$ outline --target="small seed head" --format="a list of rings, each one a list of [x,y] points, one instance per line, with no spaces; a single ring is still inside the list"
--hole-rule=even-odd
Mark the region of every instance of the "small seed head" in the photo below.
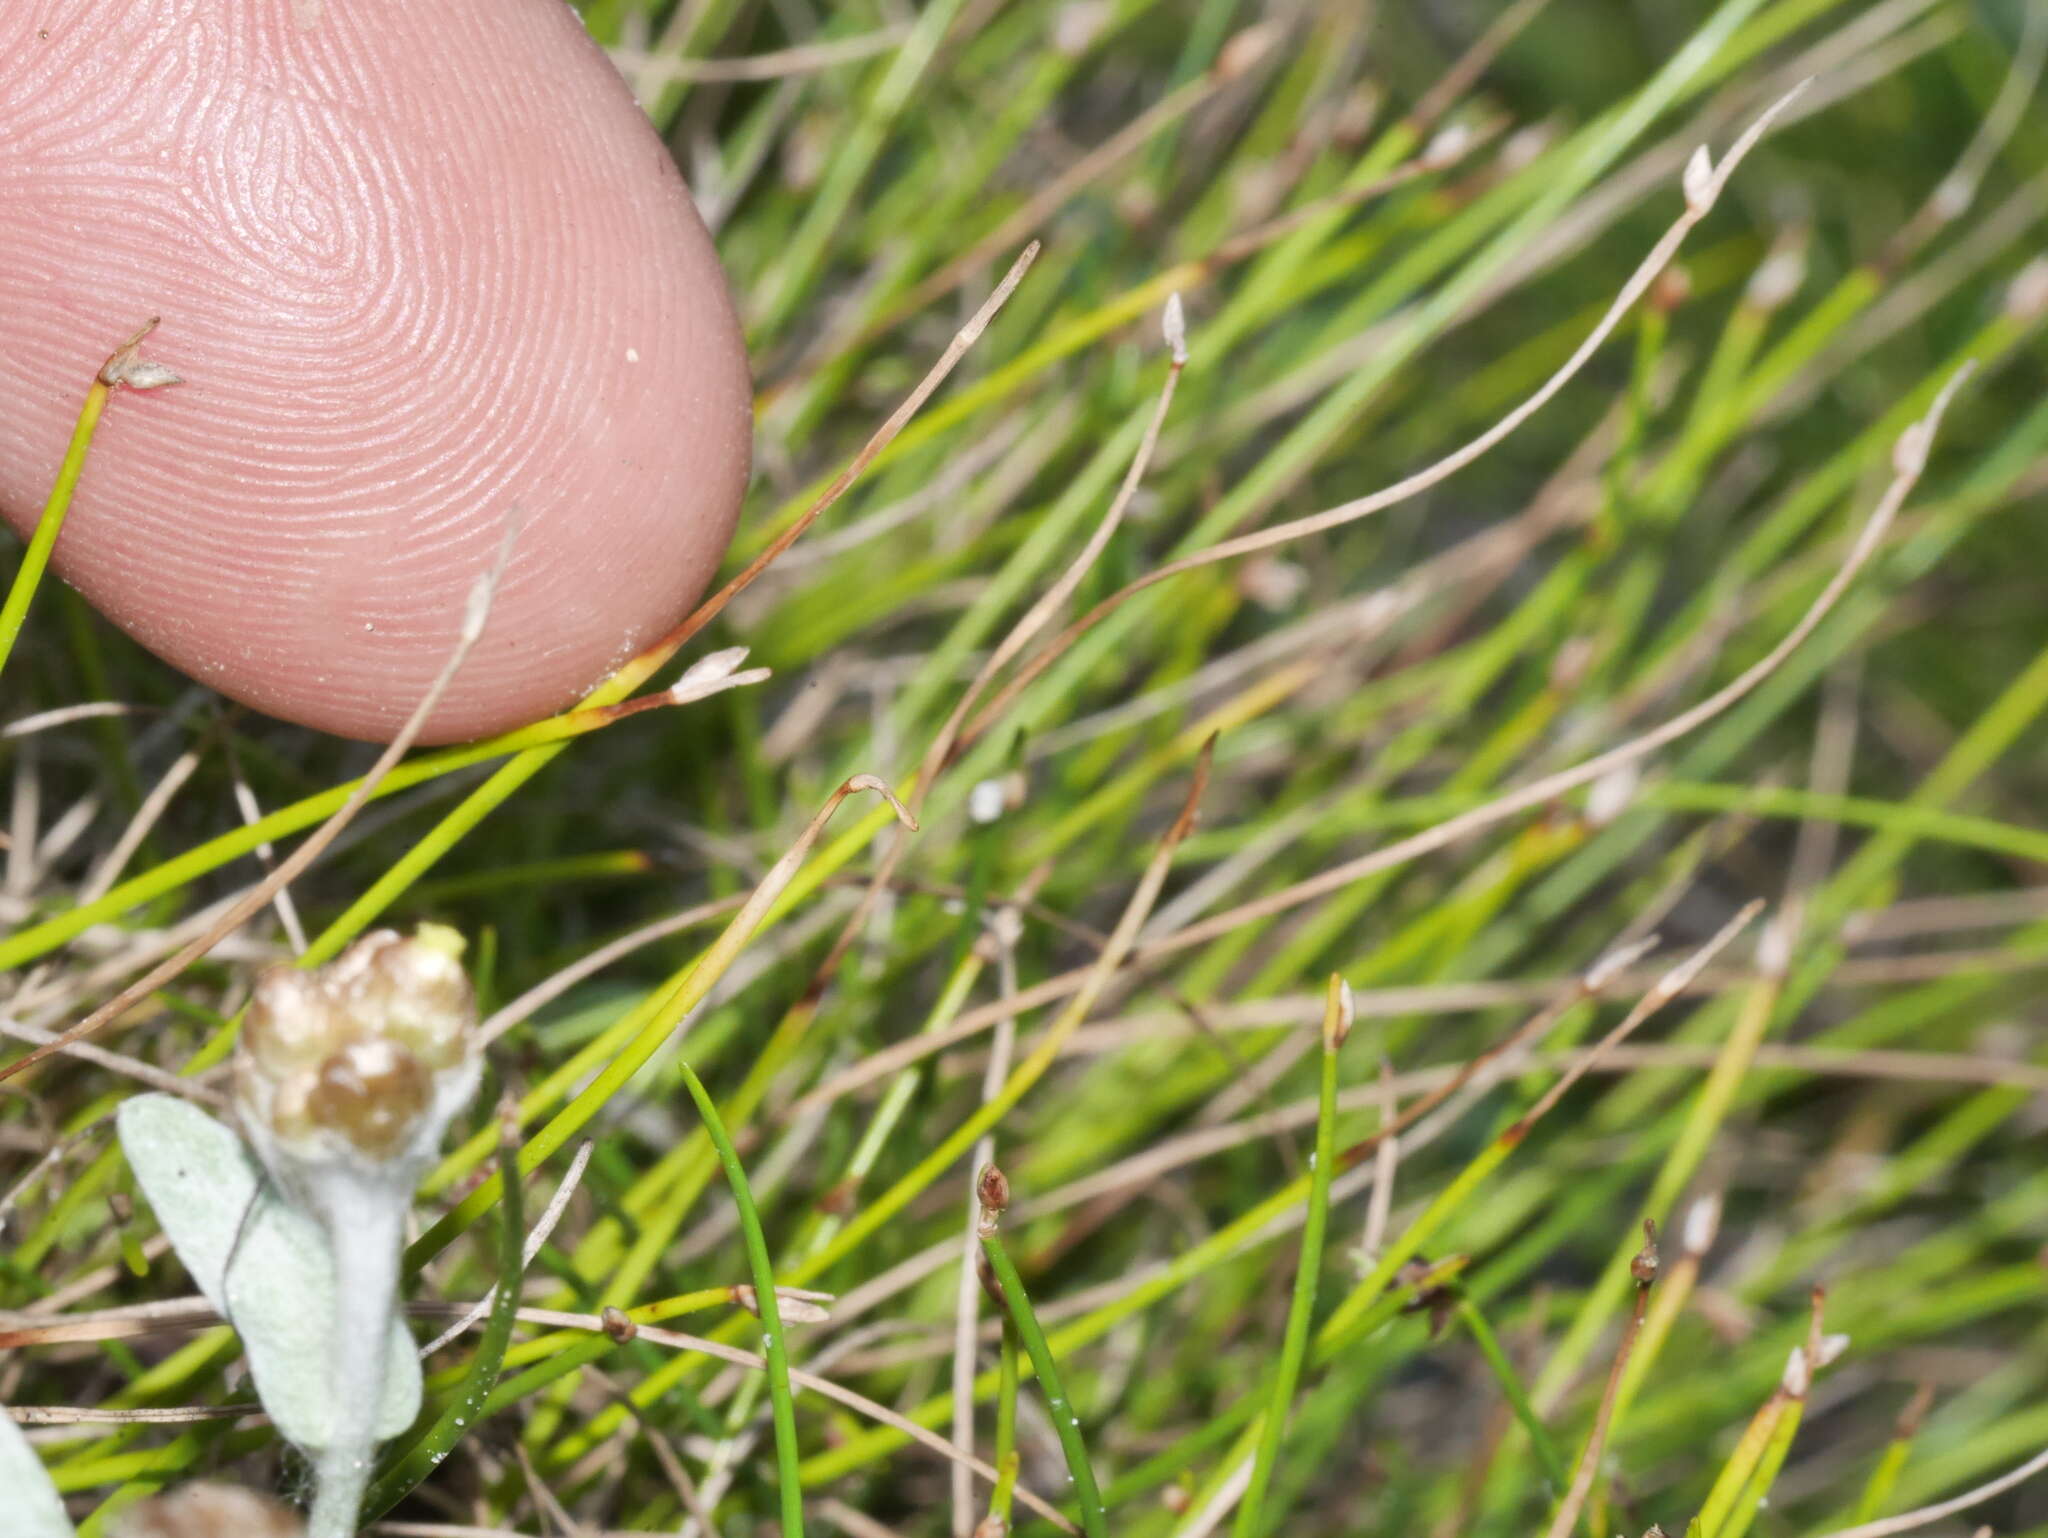
[[[1177,366],[1185,364],[1188,358],[1186,322],[1183,302],[1179,292],[1169,294],[1162,316],[1162,326],[1163,336],[1173,363]]]
[[[1925,470],[1932,436],[1923,422],[1915,422],[1904,429],[1894,443],[1892,461],[1895,475],[1916,477]]]
[[[984,826],[994,823],[1002,816],[1006,808],[1006,795],[1001,778],[989,778],[978,782],[971,788],[967,802],[967,814],[973,823]]]
[[[633,1340],[637,1335],[639,1327],[624,1311],[615,1306],[606,1305],[600,1315],[603,1331],[615,1343],[624,1344]]]
[[[1710,210],[1718,190],[1715,185],[1714,169],[1708,149],[1701,144],[1687,161],[1682,177],[1682,188],[1689,211],[1697,218]]]
[[[1695,1258],[1705,1255],[1712,1246],[1719,1227],[1722,1210],[1722,1195],[1717,1191],[1707,1194],[1694,1201],[1685,1214],[1682,1238],[1684,1253]]]
[[[138,390],[150,390],[180,383],[181,377],[166,366],[139,358],[140,345],[158,328],[159,320],[153,317],[107,359],[98,374],[99,381],[110,388],[123,387]]]
[[[1804,1398],[1810,1389],[1812,1380],[1812,1368],[1803,1347],[1795,1346],[1790,1350],[1785,1368],[1781,1377],[1781,1392],[1792,1398]]]
[[[820,1304],[831,1301],[831,1295],[802,1289],[777,1287],[775,1291],[779,1318],[783,1324],[804,1324],[822,1322],[830,1318],[829,1311]],[[761,1313],[758,1291],[752,1284],[736,1284],[731,1290],[734,1302],[758,1318]]]
[[[1641,786],[1641,771],[1635,764],[1622,764],[1596,779],[1589,792],[1586,807],[1586,822],[1595,829],[1604,828],[1618,819],[1634,802]]]
[[[1656,1279],[1661,1263],[1654,1222],[1646,1220],[1644,1224],[1646,1240],[1644,1245],[1631,1260],[1630,1268],[1631,1276],[1639,1287],[1647,1287]]]
[[[182,377],[167,366],[147,360],[137,359],[121,369],[115,382],[134,390],[145,391],[183,383]]]
[[[1440,169],[1451,165],[1463,157],[1471,146],[1473,135],[1470,126],[1458,121],[1439,129],[1422,149],[1420,160],[1431,169]]]
[[[1967,174],[1952,174],[1937,185],[1928,202],[1928,211],[1934,220],[1942,224],[1950,223],[1967,211],[1976,194],[1976,186]]]
[[[1071,0],[1054,13],[1051,41],[1055,50],[1069,57],[1077,57],[1086,52],[1108,21],[1111,9],[1103,0]]]
[[[1349,983],[1340,974],[1332,973],[1328,983],[1323,1029],[1325,1049],[1334,1052],[1342,1047],[1354,1027],[1356,1012],[1355,996]]]
[[[1004,1173],[992,1163],[983,1167],[977,1179],[976,1192],[982,1215],[982,1223],[991,1230],[1011,1201],[1010,1185]]]
[[[1558,124],[1545,121],[1531,124],[1511,134],[1502,145],[1499,157],[1500,167],[1503,172],[1511,173],[1533,163],[1558,137]]]
[[[1218,53],[1214,69],[1216,78],[1223,81],[1234,80],[1252,69],[1272,48],[1284,31],[1277,24],[1259,24],[1247,27],[1228,38]]]
[[[1806,276],[1805,242],[1802,236],[1796,235],[1779,244],[1754,271],[1746,291],[1746,301],[1755,308],[1768,312],[1776,311],[1795,297]]]

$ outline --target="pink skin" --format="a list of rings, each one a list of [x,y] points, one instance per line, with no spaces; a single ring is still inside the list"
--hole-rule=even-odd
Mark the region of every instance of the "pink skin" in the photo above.
[[[515,509],[522,528],[485,634],[430,722],[425,741],[452,741],[502,730],[564,707],[677,620],[708,583],[728,542],[748,472],[751,424],[745,355],[717,258],[671,162],[601,52],[559,0],[0,0],[0,511],[26,537],[57,468],[84,390],[106,355],[149,316],[163,321],[142,352],[188,382],[114,398],[55,554],[58,572],[138,640],[197,679],[265,711],[351,737],[392,737],[449,655],[471,583],[490,563]]]

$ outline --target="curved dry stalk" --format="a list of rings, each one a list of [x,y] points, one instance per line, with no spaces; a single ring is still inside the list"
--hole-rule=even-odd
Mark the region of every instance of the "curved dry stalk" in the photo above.
[[[69,1049],[78,1057],[161,1092],[218,1109],[226,1106],[226,1097],[215,1090],[131,1056],[110,1051],[89,1043],[79,1042]],[[38,1046],[48,1046],[58,1041],[56,1034],[35,1026],[0,1016],[0,1035]]]
[[[1646,1243],[1633,1268],[1637,1284],[1632,1312],[1626,1323],[1609,1372],[1592,1431],[1576,1465],[1570,1486],[1553,1517],[1545,1538],[1567,1538],[1576,1524],[1599,1469],[1622,1381],[1636,1342],[1642,1330],[1652,1284],[1658,1269],[1655,1224],[1645,1221]]]
[[[15,720],[0,728],[0,740],[12,740],[36,734],[82,720],[143,714],[150,708],[114,701],[91,701],[48,710]]]
[[[92,1034],[178,975],[263,907],[300,874],[340,835],[410,748],[480,638],[518,535],[520,518],[516,507],[506,520],[504,534],[489,567],[470,588],[455,643],[441,669],[399,731],[341,807],[265,877],[242,894],[206,930],[78,1022],[10,1064],[0,1065],[1,1082]]]
[[[744,906],[746,893],[736,893],[692,906],[635,929],[584,954],[495,1011],[478,1028],[479,1047],[485,1047],[586,978],[633,951]]]
[[[1894,477],[1837,570],[1800,619],[1766,655],[1712,696],[1631,740],[1443,822],[1281,890],[1134,947],[1126,961],[1140,967],[1223,936],[1242,925],[1286,912],[1383,870],[1398,866],[1565,794],[1646,757],[1719,716],[1757,688],[1815,631],[1873,555],[1923,472],[1935,432],[1954,394],[1973,370],[1966,364],[1942,387],[1926,413],[1894,442]],[[1007,1006],[1022,1011],[1071,996],[1092,969],[1079,967],[1029,987]],[[965,1012],[952,1030],[969,1034],[994,1022],[993,1008]],[[936,1037],[921,1040],[920,1047],[951,1044]]]
[[[1946,1082],[1993,1084],[2003,1082],[2048,1090],[2048,1069],[1965,1055],[1870,1049],[1856,1051],[1768,1045],[1759,1048],[1758,1067],[1827,1074],[1909,1079],[1922,1074]],[[1359,1017],[1459,1013],[1542,1002],[1573,994],[1581,980],[1564,977],[1395,987],[1358,992]],[[788,1107],[787,1119],[814,1112],[896,1069],[959,1045],[990,1029],[1001,1009],[991,1004],[966,1011],[946,1030],[898,1042],[842,1070]],[[1885,956],[1846,961],[1833,973],[1832,984],[1844,988],[1934,981],[1965,971],[2017,972],[2048,966],[2048,962],[1997,948],[1906,956]],[[1141,1011],[1098,1021],[1074,1033],[1065,1048],[1070,1055],[1100,1054],[1156,1035],[1163,1025],[1181,1024],[1179,1011]],[[1227,1031],[1269,1029],[1312,1022],[1317,1006],[1312,995],[1285,995],[1247,1005],[1213,1007],[1205,1012],[1210,1027]],[[1718,1049],[1668,1044],[1623,1048],[1615,1058],[1637,1067],[1709,1067]],[[1764,975],[1754,967],[1708,968],[1689,985],[1688,992],[1714,994],[1756,982]],[[1071,992],[1063,977],[1018,994],[1010,1009],[1036,1009]],[[1397,1089],[1404,1095],[1432,1087],[1457,1069],[1446,1067],[1415,1070],[1397,1076]],[[1623,989],[1647,985],[1655,977],[1636,969],[1611,984]],[[1346,1110],[1371,1104],[1362,1098]]]
[[[990,654],[927,749],[913,794],[920,805],[939,769],[950,760],[964,720],[996,674],[1025,648],[1074,594],[1122,522],[1153,457],[1188,356],[1182,303],[1177,293],[1169,297],[1163,313],[1162,327],[1171,360],[1150,421],[1111,505],[1083,547],[1059,578],[1041,594]]]
[[[1944,385],[1924,416],[1902,432],[1894,447],[1894,477],[1840,566],[1798,622],[1767,654],[1713,695],[1626,743],[1524,786],[1482,806],[1326,872],[1268,898],[1249,903],[1167,937],[1135,958],[1141,961],[1211,940],[1243,923],[1294,907],[1370,875],[1446,846],[1474,832],[1549,801],[1635,763],[1724,713],[1774,673],[1823,621],[1872,556],[1924,470],[1933,435],[1953,395],[1972,371],[1966,364]]]
[[[1597,998],[1627,976],[1627,969],[1656,944],[1655,936],[1647,936],[1603,955],[1581,974],[1541,985],[1549,997],[1538,995],[1539,1011],[1506,1037],[1456,1070],[1449,1083],[1408,1108],[1408,1118],[1388,1130],[1398,1132],[1432,1109],[1492,1061],[1541,1036],[1575,1003]],[[980,1033],[988,1024],[965,1016],[948,1029],[900,1041],[849,1066],[792,1104],[787,1114],[791,1119],[818,1110],[880,1078]],[[1311,995],[1262,1002],[1246,1020],[1260,1026],[1286,1026],[1319,1020],[1322,1006]],[[1353,999],[1389,999],[1383,1014],[1415,1013],[1423,995],[1443,990],[1389,989],[1355,995]],[[1479,991],[1486,1004],[1524,1002],[1530,989],[1498,984],[1463,984],[1452,988]],[[1009,1010],[989,1006],[999,1013],[998,1026],[1021,1009],[1025,995],[1012,989],[1004,996]]]
[[[109,890],[162,817],[171,801],[201,764],[203,747],[193,747],[180,754],[147,793],[107,853],[99,860],[78,890],[76,901],[81,905],[95,902]]]
[[[0,1411],[17,1425],[39,1427],[81,1425],[143,1425],[184,1424],[262,1416],[262,1407],[258,1402],[217,1406],[114,1408],[94,1406],[8,1406]]]
[[[2048,1468],[2048,1447],[2032,1458],[1992,1480],[1952,1498],[1907,1512],[1826,1534],[1823,1538],[1884,1538],[1931,1524],[1990,1499]]]
[[[998,645],[929,746],[909,787],[908,831],[916,832],[915,814],[921,811],[936,777],[950,758],[962,719],[998,669],[1020,652],[1075,590],[1119,526],[1152,458],[1181,372],[1187,362],[1184,319],[1177,294],[1165,306],[1163,328],[1172,361],[1153,414],[1116,496],[1090,539],[1058,581],[1039,598]],[[800,1008],[814,1008],[866,926],[882,893],[889,888],[909,847],[904,831],[899,828],[884,850],[860,898],[806,988]]]
[[[1767,905],[1760,898],[1745,905],[1703,945],[1661,975],[1623,1019],[1568,1068],[1529,1109],[1512,1124],[1502,1138],[1519,1138],[1551,1111],[1578,1082],[1631,1035],[1638,1026],[1675,999],[1682,996],[1701,971],[1755,920]]]
[[[594,1139],[585,1139],[578,1148],[542,1215],[525,1238],[522,1259],[522,1273],[531,1266],[540,1249],[553,1232],[580,1183],[595,1147]],[[439,1335],[420,1348],[417,1354],[424,1360],[484,1319],[495,1303],[496,1286],[479,1299]]]
[[[240,757],[234,747],[234,737],[222,718],[218,732],[223,760],[229,774],[234,802],[245,826],[252,826],[262,821],[262,810],[241,768]],[[308,939],[289,889],[280,889],[272,900],[279,923],[294,957],[303,957],[308,949]],[[262,870],[267,873],[276,868],[275,846],[267,840],[258,844],[254,852]]]
[[[1770,126],[1806,87],[1803,81],[1767,108],[1731,146],[1717,168],[1702,146],[1689,161],[1683,179],[1686,208],[1628,278],[1599,321],[1570,356],[1532,394],[1485,431],[1445,457],[1386,488],[1314,514],[1223,541],[1157,567],[1100,602],[1027,663],[963,733],[964,741],[973,742],[1014,702],[1015,697],[1100,620],[1138,594],[1177,575],[1332,529],[1381,511],[1426,491],[1492,450],[1544,406],[1575,377],[1664,270],[1694,226],[1708,214],[1734,171]]]

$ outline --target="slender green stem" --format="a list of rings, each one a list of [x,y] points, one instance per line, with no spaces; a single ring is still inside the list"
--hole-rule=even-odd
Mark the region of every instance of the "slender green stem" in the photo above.
[[[1106,1518],[1101,1497],[1073,1409],[1050,1348],[1030,1304],[1023,1282],[997,1233],[990,1231],[981,1234],[981,1245],[999,1285],[1006,1314],[1019,1335],[1046,1400],[1047,1411],[1072,1477],[1082,1530],[1090,1538],[1107,1538]]]
[[[1739,1497],[1749,1485],[1791,1401],[1783,1394],[1774,1394],[1747,1426],[1716,1479],[1693,1525],[1701,1538],[1718,1538],[1734,1513]]]
[[[1278,1459],[1290,1409],[1308,1349],[1327,1224],[1331,1181],[1336,1161],[1335,1125],[1339,1050],[1349,1027],[1350,1001],[1342,978],[1333,973],[1327,984],[1320,1067],[1318,1111],[1310,1186],[1297,1272],[1279,1360],[1269,1388],[1264,1423],[1250,1477],[1233,1525],[1236,1538],[1254,1538],[1261,1530],[1264,1504]]]
[[[685,1062],[679,1070],[702,1118],[729,1181],[753,1278],[762,1333],[776,1442],[783,1532],[786,1538],[802,1538],[803,1510],[793,1398],[789,1376],[786,1343],[778,1305],[773,1268],[761,1223],[743,1167],[711,1097],[692,1068]]]
[[[1507,1404],[1531,1442],[1555,1496],[1563,1496],[1571,1477],[1552,1438],[1530,1401],[1522,1380],[1484,1315],[1470,1299],[1461,1293],[1456,1310],[1498,1381]]]
[[[1017,1331],[1006,1313],[1003,1319],[999,1349],[995,1436],[993,1461],[999,1476],[991,1496],[990,1510],[1007,1524],[1011,1519],[1014,1490],[1020,1467],[1020,1457],[1016,1443],[1017,1408],[1020,1386],[1020,1347]]]
[[[1760,1456],[1756,1469],[1736,1506],[1721,1529],[1719,1538],[1744,1538],[1755,1518],[1766,1502],[1786,1459],[1803,1416],[1804,1400],[1795,1399],[1788,1402],[1785,1412],[1780,1416]]]
[[[67,450],[26,551],[9,588],[4,604],[0,604],[0,669],[4,669],[45,571],[62,527],[93,438],[110,393],[110,386],[95,378],[82,405]]]
[[[1872,1470],[1858,1501],[1853,1524],[1860,1526],[1878,1517],[1888,1504],[1910,1454],[1931,1394],[1927,1387],[1923,1385],[1900,1418],[1887,1445]]]

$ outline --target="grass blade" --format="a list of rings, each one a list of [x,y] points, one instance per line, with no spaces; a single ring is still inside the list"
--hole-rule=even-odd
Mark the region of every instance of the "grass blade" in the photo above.
[[[124,384],[137,389],[149,389],[179,382],[177,376],[160,365],[140,361],[137,349],[159,323],[153,318],[109,357],[89,387],[55,479],[21,563],[0,606],[0,670],[5,667],[53,553],[100,420],[113,389]]]
[[[715,1105],[695,1071],[686,1063],[680,1065],[680,1073],[701,1115],[731,1187],[752,1275],[758,1314],[761,1324],[776,1443],[783,1532],[789,1538],[801,1538],[803,1531],[802,1489],[798,1473],[798,1451],[787,1352],[772,1264],[760,1220],[743,1167]]]
[[[979,1179],[982,1208],[979,1237],[1002,1309],[1021,1339],[1045,1398],[1047,1411],[1073,1481],[1082,1530],[1090,1538],[1107,1538],[1106,1513],[1074,1412],[1055,1359],[1029,1301],[1023,1282],[997,1232],[997,1223],[1010,1195],[1007,1181],[996,1167],[988,1166]]]
[[[1278,1459],[1289,1413],[1309,1344],[1330,1202],[1330,1185],[1336,1162],[1335,1129],[1338,1055],[1349,1032],[1353,1013],[1349,988],[1337,973],[1328,980],[1321,1038],[1318,1115],[1309,1196],[1293,1295],[1285,1327],[1281,1356],[1272,1379],[1262,1431],[1250,1477],[1233,1529],[1236,1538],[1254,1538],[1260,1531],[1265,1500]]]

